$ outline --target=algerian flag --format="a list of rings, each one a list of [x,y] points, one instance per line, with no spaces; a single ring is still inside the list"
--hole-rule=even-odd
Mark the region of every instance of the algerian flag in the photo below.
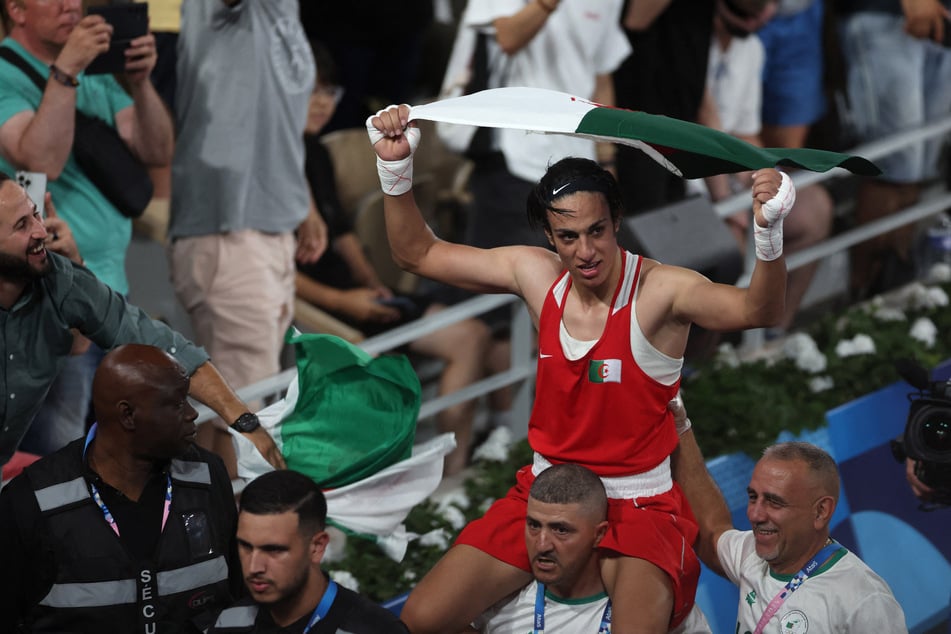
[[[759,148],[728,134],[696,124],[658,115],[603,106],[566,93],[536,88],[510,87],[493,89],[412,107],[409,119],[425,119],[439,122],[487,127],[520,129],[533,132],[570,135],[599,141],[614,142],[637,147],[674,173],[685,178],[698,178],[719,174],[774,167],[780,165],[818,171],[841,167],[859,175],[876,176],[882,171],[867,159],[829,151],[806,149]]]
[[[607,359],[605,360],[590,360],[588,376],[590,382],[597,383],[621,383],[621,361],[618,359]]]

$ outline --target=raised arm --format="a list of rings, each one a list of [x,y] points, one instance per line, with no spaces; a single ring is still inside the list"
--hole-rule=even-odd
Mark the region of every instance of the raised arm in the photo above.
[[[17,168],[45,173],[51,181],[58,178],[68,159],[72,148],[76,103],[76,77],[101,53],[108,49],[112,28],[100,15],[85,16],[73,29],[61,51],[55,60],[43,59],[45,63],[53,62],[57,70],[47,81],[39,106],[34,110],[25,110],[10,117],[0,128],[0,150]],[[21,12],[27,11],[23,3],[6,3],[14,21],[21,19]],[[14,29],[13,39],[24,37],[18,29]]]
[[[116,125],[120,135],[136,156],[146,165],[161,166],[171,163],[174,146],[173,124],[169,113],[150,80],[150,74],[155,65],[157,58],[154,35],[150,33],[132,40],[126,51],[126,62],[125,71],[134,105],[116,113]]]
[[[795,201],[795,189],[789,176],[772,169],[762,169],[754,174],[752,187],[756,262],[749,287],[745,289],[711,282],[702,276],[671,273],[680,277],[672,302],[672,317],[683,322],[691,322],[711,330],[724,331],[773,326],[782,318],[785,304],[786,278],[786,266],[783,254],[783,219],[787,216]]]
[[[439,239],[425,222],[412,193],[412,157],[420,137],[420,130],[408,121],[410,109],[405,105],[391,107],[368,119],[367,129],[378,157],[377,163],[384,195],[384,212],[387,234],[393,258],[400,267],[415,274],[471,291],[485,293],[512,293],[527,298],[535,293],[540,280],[545,280],[550,272],[557,273],[559,266],[557,256],[544,249],[522,246],[483,249],[452,243]],[[512,204],[523,204],[521,200]]]
[[[670,408],[673,413],[679,430],[683,430],[680,434],[680,444],[672,455],[672,475],[681,487],[696,518],[699,526],[699,534],[694,546],[697,555],[709,568],[722,576],[724,573],[717,554],[717,544],[720,537],[725,531],[733,528],[729,509],[718,487],[706,468],[704,460],[691,428],[685,426],[683,420],[689,424],[682,402],[677,405],[678,398],[671,402]]]

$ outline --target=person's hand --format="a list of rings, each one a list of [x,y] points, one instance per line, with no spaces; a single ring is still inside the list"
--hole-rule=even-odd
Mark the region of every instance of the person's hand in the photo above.
[[[934,489],[923,483],[916,474],[916,470],[917,462],[910,458],[906,458],[906,478],[915,496],[925,503],[931,501],[934,494]]]
[[[46,192],[44,196],[45,213],[44,224],[48,234],[44,245],[48,250],[68,258],[79,265],[83,262],[76,243],[68,223],[57,215],[50,193]]]
[[[410,156],[415,149],[407,135],[409,129],[417,130],[415,122],[410,123],[408,120],[410,109],[408,105],[403,104],[398,106],[391,106],[368,119],[367,124],[368,133],[373,147],[379,158],[385,161],[395,161],[404,159]]]
[[[259,427],[252,432],[243,434],[243,435],[254,444],[257,449],[265,459],[269,463],[277,469],[286,469],[287,467],[284,458],[273,439],[263,427]]]
[[[397,308],[381,303],[381,300],[392,296],[391,292],[384,293],[375,288],[357,288],[341,292],[340,299],[337,309],[357,321],[367,323],[392,323],[400,319],[401,313]]]
[[[921,39],[930,39],[940,44],[943,40],[945,31],[949,26],[947,21],[951,19],[951,12],[938,0],[902,0],[901,3],[903,12],[905,16],[905,23],[904,30],[913,37]]]
[[[680,390],[677,395],[668,402],[668,410],[672,413],[674,420],[676,430],[679,436],[684,433],[692,427],[691,420],[688,418]]]
[[[81,72],[99,55],[107,51],[109,47],[114,28],[99,15],[89,15],[82,18],[73,29],[59,54],[54,62],[58,69],[74,77]]]
[[[133,39],[125,51],[126,64],[124,70],[129,83],[134,86],[150,80],[150,75],[157,61],[157,52],[154,36],[151,32]]]
[[[762,227],[770,227],[787,215],[791,209],[795,200],[795,189],[789,177],[774,169],[760,169],[753,174],[752,190],[754,217],[757,224]]]
[[[323,255],[328,245],[327,228],[322,216],[312,209],[298,227],[296,232],[297,238],[297,249],[294,257],[298,262],[306,264],[315,262]]]

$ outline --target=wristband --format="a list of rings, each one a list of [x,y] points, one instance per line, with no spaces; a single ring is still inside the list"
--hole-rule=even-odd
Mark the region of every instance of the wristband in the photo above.
[[[765,261],[773,261],[783,255],[783,220],[790,212],[795,202],[796,195],[795,188],[790,178],[786,173],[782,173],[782,182],[775,196],[762,205],[761,209],[768,226],[762,227],[754,220],[754,239],[756,258]]]
[[[78,79],[59,69],[54,63],[49,66],[50,72],[50,77],[57,82],[67,87],[75,88],[78,87],[79,83]]]
[[[377,156],[377,168],[382,190],[387,195],[397,196],[412,190],[413,166],[413,156],[421,137],[421,131],[416,127],[407,126],[403,132],[410,146],[410,152],[408,156],[402,159],[391,161],[386,161]],[[386,137],[371,123],[373,116],[379,116],[382,110],[366,120],[366,125],[371,144],[375,144]]]

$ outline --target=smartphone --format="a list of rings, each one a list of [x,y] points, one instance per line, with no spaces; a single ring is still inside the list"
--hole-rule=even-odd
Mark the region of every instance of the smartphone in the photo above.
[[[47,182],[47,177],[45,173],[25,171],[16,171],[15,176],[16,182],[25,189],[28,196],[34,203],[41,216],[45,219],[45,197]]]
[[[112,25],[113,31],[109,49],[95,58],[85,70],[85,74],[124,73],[126,61],[125,52],[132,40],[146,34],[148,30],[148,7],[147,3],[133,2],[89,7],[86,15],[102,15],[106,22]]]

